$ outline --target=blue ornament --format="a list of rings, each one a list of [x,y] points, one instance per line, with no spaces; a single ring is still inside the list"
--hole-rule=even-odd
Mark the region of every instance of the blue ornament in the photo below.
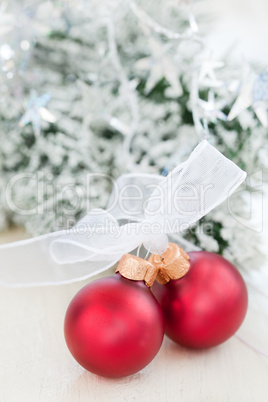
[[[168,167],[164,167],[164,168],[161,174],[166,177],[168,175],[169,171]]]
[[[258,76],[254,83],[252,95],[253,97],[253,103],[260,101],[264,101],[268,100],[268,71],[264,71]]]

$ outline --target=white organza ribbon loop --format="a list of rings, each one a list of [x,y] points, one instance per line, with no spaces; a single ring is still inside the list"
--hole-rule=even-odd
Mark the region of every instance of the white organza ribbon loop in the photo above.
[[[0,284],[7,286],[29,286],[62,284],[84,279],[106,270],[113,265],[125,254],[133,250],[143,243],[146,249],[153,253],[164,252],[168,245],[168,235],[179,233],[186,229],[231,195],[246,177],[246,173],[204,140],[194,150],[187,161],[178,166],[166,177],[144,174],[127,174],[120,177],[115,184],[106,210],[92,210],[70,230],[53,233],[27,240],[0,246]]]

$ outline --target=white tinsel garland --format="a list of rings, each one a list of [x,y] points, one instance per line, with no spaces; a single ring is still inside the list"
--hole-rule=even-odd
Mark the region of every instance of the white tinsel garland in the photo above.
[[[250,174],[259,169],[268,168],[263,145],[267,139],[265,96],[268,89],[264,76],[243,67],[243,80],[241,81],[242,66],[227,66],[209,58],[190,5],[159,1],[156,8],[155,2],[114,0],[110,1],[98,0],[35,3],[22,2],[18,8],[16,1],[3,3],[2,14],[5,29],[0,32],[1,75],[0,132],[1,176],[0,225],[1,229],[9,222],[25,226],[30,233],[38,234],[71,226],[88,208],[105,206],[112,184],[101,176],[91,178],[90,191],[86,193],[88,174],[98,173],[117,177],[125,171],[139,171],[164,174],[187,157],[201,137],[208,137],[220,150]],[[187,234],[188,239],[209,250],[219,252],[243,265],[257,255],[258,235],[250,232],[231,218],[223,205]],[[30,176],[16,182],[12,189],[12,201],[22,209],[37,209],[41,213],[26,214],[16,213],[8,207],[5,197],[6,186],[15,176],[26,172]],[[245,236],[249,237],[245,252],[241,253]],[[37,189],[37,184],[46,188],[42,197]],[[230,122],[230,112],[238,111],[237,116]],[[238,210],[242,208],[242,201],[236,200]],[[238,98],[239,108],[231,109]],[[207,224],[212,227],[208,234],[204,228]],[[243,88],[248,89],[247,97],[243,95]],[[256,114],[256,95],[259,108]],[[256,91],[257,82],[261,90]]]

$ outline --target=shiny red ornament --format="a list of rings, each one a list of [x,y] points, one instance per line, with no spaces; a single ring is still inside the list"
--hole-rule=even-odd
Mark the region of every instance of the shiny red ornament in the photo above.
[[[200,252],[190,252],[190,268],[187,274],[183,278],[176,280],[172,280],[165,285],[154,284],[152,289],[162,308],[165,317],[166,333],[172,340],[184,346],[192,348],[208,348],[219,344],[225,341],[235,333],[243,322],[247,309],[248,299],[246,286],[242,277],[238,271],[232,264],[222,257],[213,253],[202,251]]]
[[[115,275],[92,282],[80,290],[72,300],[66,312],[64,328],[66,343],[71,353],[78,363],[86,369],[96,374],[107,377],[123,377],[134,373],[140,370],[150,363],[157,353],[162,343],[164,332],[164,318],[159,304],[148,287],[141,281],[134,281],[124,278],[119,273]]]

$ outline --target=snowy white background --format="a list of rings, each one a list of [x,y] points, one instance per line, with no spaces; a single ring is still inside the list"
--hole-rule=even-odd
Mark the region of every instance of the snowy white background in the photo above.
[[[221,58],[227,54],[234,59],[238,60],[242,58],[267,65],[268,57],[268,26],[267,22],[268,10],[268,4],[267,0],[205,0],[196,2],[196,6],[200,11],[205,11],[210,18],[214,21],[214,27],[212,32],[207,35],[208,44],[213,50],[213,56]]]

